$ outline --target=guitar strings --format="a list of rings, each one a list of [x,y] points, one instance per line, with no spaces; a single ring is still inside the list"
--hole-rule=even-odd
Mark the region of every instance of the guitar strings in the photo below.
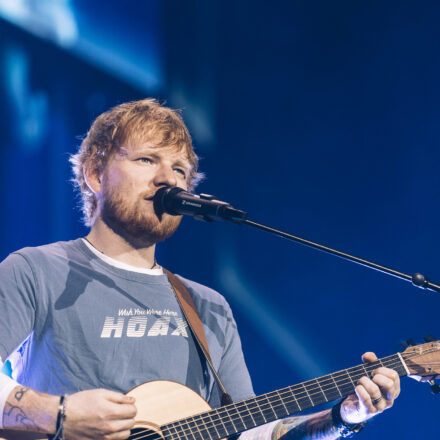
[[[201,430],[203,430],[207,431],[208,436],[209,434],[209,429],[210,429],[214,428],[219,436],[224,436],[219,434],[216,428],[215,429],[214,421],[211,416],[209,416],[210,420],[208,420],[209,424],[212,426],[207,426],[209,425],[205,423],[205,425],[199,429],[199,434],[201,434]],[[270,405],[272,404],[268,401],[267,401],[264,406],[268,407],[266,409],[260,408],[259,407],[260,413],[266,411],[270,408],[270,409],[274,409],[278,407],[282,407],[283,406],[283,402],[281,402],[281,404]],[[173,427],[166,428],[167,426],[172,425],[178,422],[177,420],[177,422],[173,422],[163,427],[162,432],[170,431],[170,429],[173,429],[177,431],[178,426],[179,427],[183,427],[182,423]],[[183,429],[179,432],[174,433],[180,438],[182,434],[186,437],[187,432],[191,433],[194,429],[190,427],[188,428],[190,429]],[[196,414],[195,416],[190,418],[184,419],[189,421],[183,423],[189,425],[190,422],[197,423],[194,421],[197,416]],[[240,418],[243,423],[243,420],[239,414],[239,417],[234,418],[236,419],[230,417],[230,419],[233,425],[234,420],[238,421]],[[371,364],[365,364],[367,365],[362,365],[358,367],[352,367],[352,369],[358,369],[366,366],[370,366],[371,368]],[[158,434],[152,433],[148,435],[143,437],[135,437],[141,439],[149,437]],[[419,355],[416,353],[411,355],[412,354],[405,355],[406,360],[407,359],[414,356],[415,355]],[[222,411],[220,411],[219,411],[217,415],[221,415],[222,412],[224,413],[229,411],[226,409]],[[236,411],[239,405],[240,404],[235,404],[235,409]],[[311,393],[313,394],[309,394],[310,397],[317,394],[316,393]],[[136,435],[142,434],[142,430],[141,432],[136,433]],[[385,358],[381,360],[383,363],[386,359]],[[203,417],[197,417],[200,418],[203,422]],[[306,393],[302,392],[303,395],[307,394],[307,391]],[[375,361],[376,365],[379,361]],[[336,389],[333,385],[332,389]],[[343,383],[338,384],[343,386]],[[292,400],[291,398],[291,402],[292,402],[296,399]],[[393,358],[396,355],[392,355]],[[397,365],[399,365],[399,362],[397,362]],[[391,364],[387,365],[391,367]],[[372,368],[375,368],[374,364]],[[273,394],[277,392],[275,392],[270,393]],[[339,396],[335,396],[336,399]],[[248,416],[244,416],[248,418],[250,417]],[[205,420],[207,420],[207,417],[205,417]],[[286,401],[287,405],[289,402]],[[301,400],[301,398],[300,398],[297,400]],[[321,394],[321,392],[317,393],[320,394]],[[436,351],[438,350],[434,350],[432,351]],[[400,361],[400,365],[402,365],[401,363]],[[259,399],[261,401],[263,399]],[[194,434],[192,434],[193,436],[194,438]],[[257,398],[255,401],[258,400]],[[275,412],[274,415],[276,415]],[[264,419],[264,414],[263,417]],[[244,423],[243,424],[245,427]]]
[[[197,433],[196,431],[195,433],[193,428],[189,427],[189,429],[183,430],[180,432],[176,432],[175,434],[179,438],[181,438],[182,434],[186,439],[187,437],[186,433],[190,434],[195,438],[194,434],[198,434]],[[210,427],[209,426],[205,424],[206,425],[200,428],[202,429],[198,429],[200,435],[202,435],[202,431],[206,431],[206,432],[211,438],[209,431],[209,429],[215,428],[216,432],[219,437],[224,437],[224,435],[218,433],[218,432],[214,425]],[[134,438],[142,439],[157,435],[156,433],[151,433],[147,435],[140,437],[136,437]],[[236,417],[235,419],[231,418],[233,426],[234,425],[233,420],[237,421],[241,419],[242,424],[246,427],[247,426],[243,423],[243,419],[240,417]],[[271,408],[275,409],[277,407],[282,407],[282,403],[281,405],[276,405]],[[162,428],[162,432],[169,431],[169,429],[163,429]],[[141,432],[136,433],[136,435],[142,434],[142,430]],[[234,429],[236,430],[238,429],[234,426]],[[214,421],[210,420],[211,424]],[[263,409],[261,412],[264,411]],[[266,406],[268,406],[267,403]],[[274,415],[276,415],[275,412]],[[337,397],[336,395],[335,398]],[[329,399],[332,400],[334,399]]]
[[[176,430],[176,434],[180,439],[183,434],[185,438],[187,433],[195,435],[191,433],[195,430],[189,426],[189,423],[194,422],[194,418],[198,416],[196,415],[195,417],[186,419],[184,420],[188,420],[184,423],[188,425],[187,429],[183,429],[178,433],[176,428],[180,425],[172,427],[165,428],[169,425],[165,425],[162,431],[165,435],[166,432],[171,433],[170,431],[173,429]],[[206,431],[210,437],[209,429],[214,428],[219,438],[224,436],[219,434],[215,426],[214,421],[211,416],[208,424],[205,423],[198,431],[201,436],[202,434],[202,430]],[[265,411],[268,409],[272,410],[284,407],[283,402],[275,404],[272,405],[268,400],[263,407],[258,408],[260,413]],[[242,418],[239,414],[239,417],[235,417],[235,420],[233,417],[229,417],[233,425],[234,425],[234,421],[238,421],[241,420],[242,424],[246,426],[243,422]],[[157,435],[153,432],[141,437],[134,437],[138,439],[142,439]],[[301,400],[300,396],[298,399],[290,399],[290,402],[294,402],[297,403],[297,400]],[[143,433],[142,431],[135,434],[135,435],[139,435]],[[308,395],[311,397],[317,393],[313,393]],[[333,385],[331,388],[334,390],[337,388]],[[285,403],[289,404],[289,401],[285,401]],[[335,398],[339,397],[336,393]],[[306,393],[302,392],[305,396]],[[281,397],[282,393],[279,393]],[[224,413],[226,411],[220,411]],[[244,416],[248,418],[250,416]],[[289,413],[286,409],[284,410]],[[263,419],[265,419],[264,416],[263,414]],[[251,416],[251,417],[253,421],[253,417]],[[224,423],[221,424],[225,426]],[[207,420],[207,417],[204,418]],[[179,426],[182,427],[182,424]],[[298,405],[300,409],[300,405]],[[276,415],[274,411],[274,415]],[[235,425],[234,428],[236,429]],[[286,392],[283,393],[286,394]],[[276,392],[271,392],[274,393]],[[334,399],[329,399],[332,400]],[[203,422],[203,417],[202,420]]]
[[[219,436],[223,436],[218,433],[215,423],[220,421],[223,425],[226,432],[227,432],[225,425],[221,420],[222,415],[228,415],[230,421],[225,423],[232,423],[235,429],[234,421],[239,421],[246,426],[240,414],[234,418],[229,412],[230,408],[237,413],[240,407],[245,408],[250,414],[243,417],[252,419],[255,424],[255,421],[252,415],[252,410],[258,409],[258,413],[253,415],[262,415],[265,421],[264,411],[271,410],[277,418],[275,409],[284,407],[284,411],[288,412],[284,404],[295,403],[301,411],[301,407],[298,402],[308,398],[313,405],[312,397],[321,394],[325,397],[324,392],[331,390],[338,390],[338,394],[342,397],[338,388],[345,385],[355,386],[352,380],[338,383],[334,382],[330,387],[320,386],[318,382],[324,378],[332,380],[342,376],[347,375],[349,371],[358,373],[362,371],[367,374],[382,364],[391,368],[398,366],[403,366],[401,360],[396,355],[392,355],[369,364],[364,364],[344,370],[299,384],[288,387],[282,390],[274,391],[258,397],[250,399],[210,411],[207,413],[215,413],[211,416],[203,413],[199,415],[175,421],[163,426],[162,433],[171,433],[171,428],[176,431],[173,435],[187,437],[187,433],[193,434],[194,428],[190,427],[188,423],[193,423],[201,425],[198,433],[202,436],[202,429],[210,436],[209,430],[213,428]],[[158,435],[158,434],[149,430],[134,433],[135,437],[130,436],[130,438],[143,439]],[[296,397],[292,395],[292,398],[283,400],[281,396],[288,394],[292,394],[295,388],[305,388]],[[420,353],[403,353],[402,357],[406,359],[416,356],[420,356]],[[275,394],[279,402],[270,402],[268,397]],[[306,388],[305,384],[315,382],[315,386],[309,388],[310,394]],[[432,348],[425,351],[425,354],[439,350]],[[252,401],[254,408],[250,408],[246,403]],[[266,401],[261,407],[258,403],[266,399]],[[148,432],[148,434],[138,438],[138,436]],[[184,424],[188,425],[188,428],[184,428]],[[312,392],[317,389],[319,392]],[[326,399],[328,401],[335,399]],[[200,424],[200,421],[205,423]]]
[[[289,395],[296,389],[304,388],[305,389],[298,394],[304,395],[299,398],[310,396],[312,397],[318,394],[323,394],[322,391],[327,391],[332,389],[336,389],[334,379],[338,380],[338,377],[347,376],[347,372],[344,371],[325,376],[324,377],[310,380],[301,384],[294,385],[280,390],[274,391],[258,397],[249,399],[241,404],[243,408],[248,403],[259,403],[271,396],[271,395],[279,398],[285,395]],[[363,365],[356,367],[352,367],[351,370],[364,373],[360,377],[365,374],[368,374],[366,367],[371,370],[375,369],[377,366],[377,360],[375,365]],[[329,387],[324,385],[320,386],[318,382],[325,378],[326,382],[332,382]],[[349,384],[352,386],[355,384],[351,381],[339,382],[338,386],[343,386]],[[222,407],[217,410],[219,413],[227,411],[229,407]],[[305,385],[315,381],[314,387],[305,388]],[[395,365],[402,365],[399,359]],[[232,405],[237,408],[241,402]],[[179,422],[178,419],[171,424],[175,424]],[[313,393],[314,389],[319,391],[317,393]],[[270,406],[270,402],[265,402],[265,404],[269,403]],[[311,390],[311,394],[307,392]]]
[[[205,418],[205,423],[198,424],[201,426],[194,425],[197,430],[190,426],[191,420],[189,418],[187,423],[188,429],[182,429],[182,424],[179,431],[174,427],[175,432],[173,433],[171,428],[166,428],[162,429],[163,435],[168,433],[167,438],[188,438],[190,435],[193,439],[197,438],[197,434],[203,438],[206,438],[206,434],[212,439],[211,432],[215,438],[222,438],[228,435],[226,424],[232,425],[234,432],[238,432],[249,429],[249,425],[245,423],[246,418],[249,424],[251,418],[254,426],[258,426],[268,422],[262,414],[257,417],[247,416],[241,417],[239,413],[237,418],[229,416],[229,421],[221,422],[223,426],[217,425],[220,429],[225,430],[225,434],[220,434],[214,422],[214,420]],[[282,417],[276,414],[274,410],[284,407],[285,415],[286,416],[296,412],[296,411],[287,411],[282,401],[280,404],[264,405],[268,408],[261,408],[259,413],[264,413],[270,407],[277,419]],[[129,437],[131,438],[144,439],[156,435],[154,432],[141,437]],[[242,423],[240,424],[246,429],[238,429],[234,422]],[[331,401],[339,397],[336,393],[327,400]],[[143,432],[140,432],[135,435],[139,435]],[[296,404],[298,399],[294,399]],[[287,400],[285,404],[289,404]],[[255,422],[256,418],[259,422]],[[261,420],[261,415],[264,417]],[[213,431],[214,428],[215,434]]]

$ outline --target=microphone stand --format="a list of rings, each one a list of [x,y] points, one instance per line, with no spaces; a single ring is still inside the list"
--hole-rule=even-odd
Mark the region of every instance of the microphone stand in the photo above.
[[[228,203],[218,200],[215,196],[207,194],[202,194],[198,195],[190,193],[179,187],[165,187],[159,188],[154,197],[154,208],[158,216],[167,213],[173,215],[191,215],[197,219],[212,222],[218,220],[230,221],[237,224],[244,224],[321,251],[393,276],[412,283],[415,287],[440,293],[440,285],[431,282],[420,273],[416,273],[412,276],[395,270],[328,247],[293,235],[285,232],[248,219],[246,212],[235,208]]]
[[[421,274],[417,273],[413,274],[412,276],[358,257],[331,248],[293,235],[283,231],[247,219],[246,215],[239,218],[231,219],[234,223],[247,225],[276,235],[281,237],[321,251],[370,268],[412,283],[413,285],[422,289],[428,290],[440,293],[440,285],[434,283],[430,281]]]

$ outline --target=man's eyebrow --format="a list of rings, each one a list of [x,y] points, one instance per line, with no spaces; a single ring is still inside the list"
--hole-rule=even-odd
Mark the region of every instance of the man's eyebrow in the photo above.
[[[130,153],[137,156],[144,155],[144,154],[152,157],[156,159],[160,158],[160,154],[156,153],[158,152],[153,149],[155,148],[148,147],[144,147],[146,148],[135,150]],[[176,157],[173,162],[174,165],[179,165],[188,169],[192,167],[191,163],[187,158],[177,157]],[[124,147],[124,152],[121,153],[124,155],[128,155],[130,152],[126,149]],[[122,146],[121,149],[123,148]]]
[[[174,161],[175,166],[176,165],[180,165],[184,167],[190,168],[191,166],[190,162],[188,160],[179,158]]]
[[[154,150],[153,148],[145,147],[143,148],[136,149],[131,151],[131,153],[136,154],[144,154],[153,155],[157,156],[157,154]]]

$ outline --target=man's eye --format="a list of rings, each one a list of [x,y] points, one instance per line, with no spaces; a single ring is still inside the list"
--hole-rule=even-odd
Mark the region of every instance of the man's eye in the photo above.
[[[144,163],[153,163],[152,159],[144,157],[145,158],[139,158],[138,161],[140,161]]]
[[[173,170],[179,173],[184,177],[186,177],[186,173],[185,170],[178,168],[176,168]]]

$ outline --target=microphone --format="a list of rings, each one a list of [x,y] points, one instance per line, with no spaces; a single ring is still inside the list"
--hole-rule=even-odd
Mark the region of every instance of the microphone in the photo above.
[[[236,209],[228,203],[216,199],[215,196],[204,194],[197,195],[190,193],[179,187],[162,187],[156,193],[153,199],[154,208],[157,215],[161,216],[164,212],[174,216],[181,215],[191,215],[198,219],[204,220],[210,222],[218,220],[225,220],[237,223],[243,223],[247,217],[247,213]]]

